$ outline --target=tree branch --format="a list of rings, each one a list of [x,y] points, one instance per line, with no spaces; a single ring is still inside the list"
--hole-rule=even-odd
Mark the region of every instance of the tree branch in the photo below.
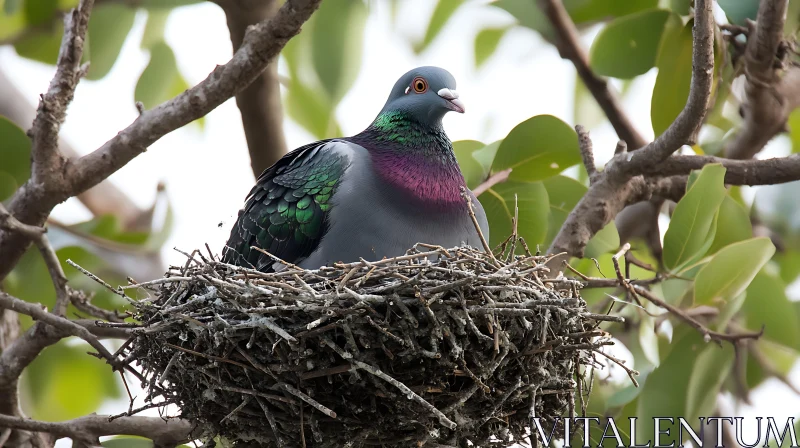
[[[142,210],[121,190],[108,180],[104,181],[92,188],[78,195],[77,199],[95,216],[100,216],[110,214],[119,218],[124,228],[130,230],[149,229],[151,214],[147,211]],[[0,68],[0,113],[21,128],[28,128],[36,117],[36,110],[26,98],[12,83],[8,76]],[[59,138],[58,147],[64,156],[71,159],[79,158],[78,152],[64,140]]]
[[[503,170],[496,173],[491,176],[482,183],[473,189],[473,193],[476,197],[483,193],[497,184],[505,182],[509,177],[513,169],[509,168],[504,170]]]
[[[777,68],[783,65],[783,57],[779,55],[783,39],[783,32],[788,0],[764,0],[760,2],[756,24],[751,24],[744,55],[745,93],[742,109],[744,120],[742,127],[725,150],[728,157],[738,159],[749,159],[759,152],[776,135],[785,130],[789,114],[800,105],[800,68],[793,66],[783,73]]]
[[[575,130],[578,136],[579,147],[584,167],[586,169],[590,183],[590,186],[596,179],[598,174],[593,151],[593,144],[589,135],[589,131],[581,125],[576,125]]]
[[[0,202],[0,228],[11,233],[18,233],[30,239],[34,240],[44,260],[47,267],[56,291],[56,301],[54,313],[60,316],[64,316],[68,305],[70,301],[70,296],[66,287],[67,279],[53,248],[45,234],[47,229],[28,225],[22,223],[17,220],[6,210],[4,206]]]
[[[616,95],[608,85],[608,81],[596,75],[589,66],[588,56],[581,46],[577,28],[564,7],[562,0],[537,0],[552,24],[556,34],[556,46],[562,58],[569,60],[573,63],[579,76],[608,118],[620,139],[626,141],[629,146],[635,149],[643,147],[647,142],[637,131],[630,120],[624,112]]]
[[[278,54],[288,40],[299,32],[301,26],[317,8],[321,0],[287,0],[273,18],[248,28],[241,46],[227,64],[218,67],[201,83],[153,109],[143,113],[130,125],[98,149],[76,161],[66,161],[62,183],[56,179],[47,179],[42,183],[29,181],[19,189],[9,204],[9,210],[19,221],[33,225],[42,225],[55,205],[98,184],[144,151],[150,145],[168,133],[206,114],[243,89],[253,81]],[[28,247],[29,240],[3,231],[0,235],[0,252],[4,255],[0,260],[0,281],[4,279]]]
[[[737,160],[708,156],[672,156],[657,166],[650,167],[641,174],[666,176],[688,174],[693,170],[697,170],[708,164],[716,163],[721,164],[726,168],[725,183],[731,185],[771,185],[791,182],[800,179],[800,154],[793,154],[786,157],[757,160]]]
[[[675,179],[665,183],[664,179],[654,181],[644,179],[639,175],[647,169],[658,165],[689,140],[703,122],[711,93],[713,70],[714,21],[712,12],[713,0],[695,0],[695,20],[693,30],[693,66],[690,90],[686,105],[676,119],[663,134],[642,149],[628,153],[620,151],[606,166],[605,170],[597,176],[587,193],[568,216],[550,247],[549,253],[554,254],[565,252],[570,255],[580,257],[589,239],[613,219],[626,206],[654,196],[671,197],[682,194],[676,187],[678,183]],[[564,257],[555,257],[549,264],[553,266],[559,266]],[[671,196],[657,194],[657,190],[663,190]]]
[[[622,165],[622,170],[629,175],[636,175],[649,166],[657,165],[689,141],[702,124],[706,114],[711,96],[714,68],[714,35],[713,0],[696,0],[695,5],[695,16],[693,28],[692,73],[689,95],[685,106],[670,126],[657,138],[641,150],[630,153],[629,163]],[[626,159],[616,156],[613,162]]]
[[[243,126],[248,146],[253,173],[257,177],[287,152],[287,148],[283,128],[283,111],[281,102],[280,85],[277,69],[277,62],[273,61],[258,77],[243,90],[236,94],[236,103],[241,113]],[[225,12],[234,52],[242,45],[247,27],[268,19],[275,14],[278,4],[277,0],[215,0]]]
[[[0,292],[0,307],[30,316],[35,320],[43,322],[61,330],[66,334],[78,337],[89,343],[105,359],[113,365],[114,363],[114,357],[91,332],[84,327],[72,321],[58,315],[47,312],[45,308],[40,305],[27,302],[12,296],[4,292]]]
[[[56,440],[67,436],[75,441],[90,446],[100,446],[99,437],[111,435],[131,435],[144,437],[153,440],[156,447],[163,447],[174,446],[191,440],[194,428],[192,424],[185,420],[175,418],[166,420],[159,417],[125,416],[109,421],[109,416],[93,414],[71,420],[60,422],[48,422],[4,415],[0,415],[0,428],[11,428],[52,434]]]
[[[47,91],[41,98],[36,116],[29,134],[32,139],[31,157],[32,161],[32,183],[52,182],[62,176],[62,167],[66,161],[58,149],[58,132],[66,117],[66,111],[73,98],[75,89],[84,71],[80,66],[91,9],[95,0],[81,0],[76,8],[64,15],[64,32],[59,53],[56,73],[51,82]]]

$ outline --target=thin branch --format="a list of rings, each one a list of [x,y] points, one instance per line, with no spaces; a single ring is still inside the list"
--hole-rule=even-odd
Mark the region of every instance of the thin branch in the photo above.
[[[34,319],[53,326],[61,330],[70,335],[78,337],[84,340],[97,350],[99,354],[109,362],[114,363],[114,357],[91,332],[84,327],[72,321],[48,312],[39,304],[35,304],[27,302],[0,291],[0,307],[30,316]]]
[[[664,301],[656,296],[646,289],[640,286],[632,285],[633,289],[638,295],[656,305],[667,310],[673,315],[682,320],[701,333],[706,341],[726,341],[734,343],[739,340],[746,339],[758,339],[763,333],[763,329],[759,332],[745,332],[733,334],[720,333],[709,329],[680,309]]]
[[[95,0],[81,0],[76,8],[64,15],[64,32],[58,57],[56,74],[51,81],[48,90],[41,98],[36,117],[29,132],[32,138],[31,156],[32,160],[32,179],[33,183],[54,182],[54,177],[59,178],[61,174],[60,169],[65,161],[58,149],[58,135],[60,127],[66,117],[66,111],[73,98],[76,87],[83,72],[80,65],[91,11]]]
[[[56,303],[53,312],[57,315],[64,316],[68,305],[70,301],[70,296],[66,287],[67,280],[60,263],[51,244],[46,236],[46,229],[39,227],[27,225],[16,220],[6,209],[0,202],[0,229],[13,233],[18,233],[26,237],[35,241],[44,260],[49,272],[56,291]]]
[[[596,75],[590,67],[588,55],[582,47],[577,29],[565,8],[561,0],[538,0],[541,7],[544,11],[552,25],[556,34],[556,46],[562,58],[570,60],[575,67],[582,81],[594,97],[614,128],[618,136],[634,148],[642,148],[647,142],[636,130],[629,118],[625,114],[618,98],[608,85],[608,81]]]
[[[109,416],[93,414],[71,420],[60,422],[48,422],[4,415],[0,415],[0,428],[11,428],[53,434],[56,439],[68,437],[75,441],[94,446],[100,445],[99,437],[113,435],[131,435],[144,437],[152,440],[158,446],[174,446],[191,440],[194,427],[190,422],[178,418],[164,419],[159,417],[125,416],[109,421]]]
[[[22,223],[12,216],[4,206],[0,202],[0,230],[4,230],[11,233],[15,233],[24,236],[24,237],[34,241],[39,239],[46,231],[44,227],[33,226]]]
[[[472,190],[476,197],[493,187],[493,186],[507,181],[513,169],[509,168],[504,170],[503,170],[496,173],[491,176],[482,183]]]
[[[595,181],[598,173],[593,152],[593,145],[589,135],[589,131],[581,125],[576,125],[575,130],[578,136],[579,146],[583,164],[587,172],[591,184]]]

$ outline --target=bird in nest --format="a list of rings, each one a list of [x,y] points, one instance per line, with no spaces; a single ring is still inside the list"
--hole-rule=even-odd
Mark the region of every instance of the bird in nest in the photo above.
[[[464,105],[459,98],[454,77],[442,68],[428,66],[414,69],[403,75],[395,84],[382,110],[365,130],[355,136],[317,141],[293,150],[261,174],[246,200],[223,251],[223,262],[269,272],[283,269],[282,263],[250,246],[256,246],[284,261],[310,270],[335,262],[372,261],[402,255],[418,241],[450,248],[466,243],[480,249],[481,243],[462,193],[466,185],[450,141],[443,129],[442,119],[448,111],[464,112]],[[471,191],[466,190],[483,235],[488,239],[489,230],[484,210]]]

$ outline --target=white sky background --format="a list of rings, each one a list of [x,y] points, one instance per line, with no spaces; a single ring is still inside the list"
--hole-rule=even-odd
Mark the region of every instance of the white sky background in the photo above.
[[[366,127],[380,109],[396,79],[410,68],[423,65],[439,65],[454,74],[467,114],[448,114],[443,123],[452,140],[473,139],[488,143],[504,137],[518,123],[537,114],[552,114],[572,125],[575,69],[529,29],[516,28],[503,39],[496,54],[477,72],[473,65],[473,37],[481,27],[514,23],[512,17],[503,11],[472,2],[460,9],[425,53],[415,56],[406,38],[422,36],[435,1],[405,0],[395,27],[391,25],[388,1],[372,0],[365,33],[362,69],[353,87],[336,112],[344,133],[351,136]],[[182,264],[185,258],[171,249],[175,247],[189,251],[207,244],[217,252],[227,239],[232,223],[254,181],[239,113],[232,99],[207,115],[205,131],[191,125],[167,135],[110,178],[142,207],[148,207],[154,199],[157,183],[164,181],[176,215],[173,234],[165,246],[165,261]],[[82,154],[95,150],[136,118],[132,91],[150,56],[139,47],[146,15],[140,14],[113,70],[101,81],[81,80],[61,135]],[[232,51],[224,15],[216,5],[204,3],[175,10],[166,27],[166,40],[175,51],[179,68],[191,86],[200,81],[217,65],[227,63]],[[739,416],[773,416],[778,420],[799,414],[800,397],[773,379],[752,393],[753,405],[730,411]],[[46,89],[55,68],[17,57],[12,48],[0,48],[0,64],[32,104]],[[650,94],[655,78],[655,70],[639,78],[625,97],[624,107],[635,125],[648,140],[653,138],[649,112]],[[608,160],[618,139],[608,124],[592,132],[598,163]],[[77,200],[72,199],[54,209],[53,217],[68,223],[89,219],[90,215]],[[287,119],[285,127],[289,149],[314,140],[307,132]],[[127,410],[127,400],[108,402],[100,412],[115,413]],[[800,384],[800,368],[795,368],[791,376]],[[588,49],[594,33],[584,40]]]

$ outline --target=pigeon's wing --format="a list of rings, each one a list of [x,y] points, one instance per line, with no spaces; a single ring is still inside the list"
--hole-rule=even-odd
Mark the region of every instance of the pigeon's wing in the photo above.
[[[348,143],[340,140],[324,140],[301,147],[289,153],[268,169],[264,171],[249,194],[244,208],[239,214],[223,253],[223,262],[266,271],[273,270],[274,259],[250,247],[256,246],[289,263],[299,263],[316,249],[326,230],[331,198],[349,165],[352,152]]]

